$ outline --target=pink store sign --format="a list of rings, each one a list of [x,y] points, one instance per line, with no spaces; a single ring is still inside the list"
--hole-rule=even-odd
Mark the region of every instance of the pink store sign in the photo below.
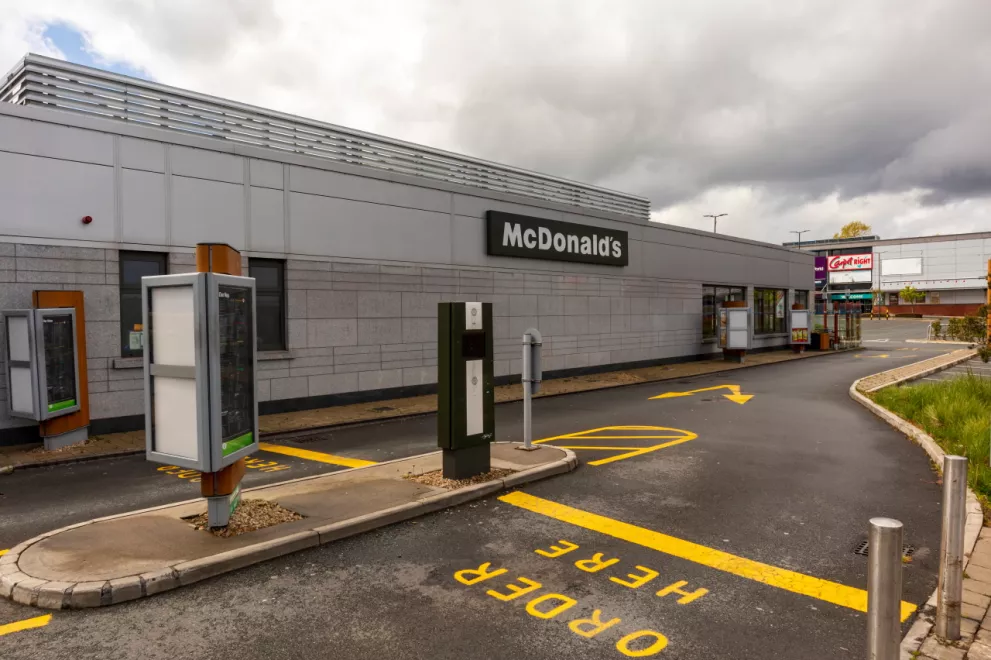
[[[828,271],[871,270],[873,267],[873,253],[864,254],[842,255],[829,257],[828,264]]]

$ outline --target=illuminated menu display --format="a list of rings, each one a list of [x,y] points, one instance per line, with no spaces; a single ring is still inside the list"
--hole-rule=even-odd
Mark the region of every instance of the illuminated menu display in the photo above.
[[[47,388],[47,411],[53,412],[77,405],[76,380],[76,361],[74,343],[74,326],[71,315],[53,315],[44,317],[43,322],[44,359],[45,381]]]
[[[253,366],[254,352],[252,289],[229,285],[219,285],[219,344],[221,425],[222,433],[222,454],[226,456],[246,447],[254,442],[253,432],[255,408],[254,399],[255,395]]]

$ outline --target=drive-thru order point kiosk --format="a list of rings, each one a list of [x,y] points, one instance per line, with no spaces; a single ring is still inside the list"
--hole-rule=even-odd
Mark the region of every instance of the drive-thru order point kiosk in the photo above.
[[[491,303],[469,302],[438,303],[438,444],[443,454],[443,477],[451,479],[465,479],[490,471],[490,445],[494,440],[493,326]]]
[[[201,471],[201,494],[208,499],[209,527],[225,527],[239,502],[240,482],[245,470],[243,458],[256,451],[259,443],[256,386],[256,362],[255,279],[215,271],[221,269],[240,273],[240,255],[227,245],[197,245],[197,273],[148,277],[142,279],[143,318],[145,334],[146,457],[152,461]],[[207,252],[201,265],[200,251]]]
[[[34,309],[7,310],[3,311],[5,373],[9,416],[37,421],[45,449],[52,450],[86,440],[88,436],[89,414],[86,360],[84,307],[82,292],[37,290],[32,293]]]

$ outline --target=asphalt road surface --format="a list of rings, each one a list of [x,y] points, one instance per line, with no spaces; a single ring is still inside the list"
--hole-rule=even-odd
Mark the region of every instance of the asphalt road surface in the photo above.
[[[913,560],[904,565],[904,602],[921,605],[935,588],[939,537],[939,489],[925,453],[847,397],[853,379],[949,350],[931,345],[904,343],[917,329],[889,321],[884,341],[860,351],[707,376],[536,400],[534,407],[535,435],[554,445],[576,447],[583,464],[576,472],[533,484],[508,496],[490,498],[279,559],[155,597],[97,610],[56,612],[48,626],[0,636],[0,658],[241,658],[569,658],[863,658],[865,614],[856,607],[866,581],[867,559],[853,551],[866,536],[869,517],[890,516],[903,521]],[[0,478],[0,548],[75,520],[196,496],[196,485],[134,457],[19,472]],[[436,421],[430,416],[351,428],[285,442],[286,446],[376,461],[431,450]],[[249,486],[340,467],[265,452],[258,457],[289,468],[249,470]],[[498,439],[520,439],[520,405],[497,406]],[[43,613],[0,600],[0,626]],[[840,598],[822,599],[831,584],[845,585]],[[737,391],[727,385],[752,398],[741,404],[724,397]],[[701,390],[694,394],[657,400],[652,396]],[[891,328],[906,329],[896,340]]]
[[[866,345],[894,342],[900,344],[909,339],[918,340],[926,340],[928,329],[934,319],[903,319],[875,320],[864,318],[862,322],[862,336]],[[944,328],[947,322],[943,319]]]

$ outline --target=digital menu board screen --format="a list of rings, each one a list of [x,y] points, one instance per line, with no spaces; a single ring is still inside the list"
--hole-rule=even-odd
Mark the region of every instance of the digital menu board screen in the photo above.
[[[222,454],[226,456],[252,444],[255,408],[255,390],[253,369],[254,351],[252,289],[231,285],[219,285],[219,342],[221,426],[222,432]]]
[[[74,326],[71,314],[51,315],[43,317],[44,365],[47,393],[47,411],[53,412],[73,407],[77,404],[76,381],[76,360],[74,342]]]

